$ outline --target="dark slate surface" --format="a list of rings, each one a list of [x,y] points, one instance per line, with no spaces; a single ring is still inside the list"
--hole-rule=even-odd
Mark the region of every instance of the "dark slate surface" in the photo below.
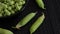
[[[23,10],[17,14],[11,17],[5,18],[0,18],[0,27],[10,30],[13,32],[15,33],[13,34],[29,34],[29,29],[31,26],[41,14],[41,12],[44,12],[46,17],[44,21],[41,25],[33,34],[60,34],[60,0],[43,0],[45,4],[46,10],[44,10],[38,7],[38,6],[35,1],[36,0],[29,0],[27,4]],[[22,29],[19,30],[11,28],[11,26],[15,26],[19,21],[20,20],[29,13],[32,12],[36,12],[37,11],[38,12],[34,18],[29,22],[27,22],[29,23],[24,26],[20,28]]]

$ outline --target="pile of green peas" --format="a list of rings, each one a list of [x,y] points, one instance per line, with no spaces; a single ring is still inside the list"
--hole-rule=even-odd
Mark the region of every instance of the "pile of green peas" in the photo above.
[[[9,16],[16,13],[17,12],[19,11],[17,10],[21,10],[21,9],[25,3],[25,0],[0,0],[0,17],[7,16]]]

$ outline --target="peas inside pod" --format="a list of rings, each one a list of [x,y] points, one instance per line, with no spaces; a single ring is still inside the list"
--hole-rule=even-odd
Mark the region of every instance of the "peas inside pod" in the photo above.
[[[25,0],[0,0],[0,17],[7,16],[9,16],[16,13],[17,12],[19,11],[17,10],[21,10],[21,9],[25,3]]]

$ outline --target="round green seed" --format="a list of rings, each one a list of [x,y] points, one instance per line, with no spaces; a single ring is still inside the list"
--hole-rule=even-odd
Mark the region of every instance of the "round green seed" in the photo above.
[[[5,14],[9,16],[11,13],[12,12],[9,12],[6,8],[5,10]]]
[[[3,16],[0,12],[0,17]]]
[[[16,9],[19,10],[23,7],[21,6],[17,6]]]
[[[14,1],[11,1],[10,4],[13,5],[14,3]]]
[[[13,14],[15,13],[13,10],[9,11]]]
[[[10,7],[6,8],[9,10],[12,10],[12,8]]]
[[[22,6],[23,4],[23,2],[19,2],[18,5]]]
[[[24,6],[25,2],[25,1],[23,1],[22,3]]]

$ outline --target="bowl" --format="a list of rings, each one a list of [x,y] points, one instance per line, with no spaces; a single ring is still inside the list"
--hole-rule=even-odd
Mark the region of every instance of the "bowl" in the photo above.
[[[26,5],[28,2],[28,0],[26,0],[25,3],[22,8],[15,13],[9,16],[4,16],[0,17],[1,18],[6,18],[11,17],[16,15],[25,9]]]

